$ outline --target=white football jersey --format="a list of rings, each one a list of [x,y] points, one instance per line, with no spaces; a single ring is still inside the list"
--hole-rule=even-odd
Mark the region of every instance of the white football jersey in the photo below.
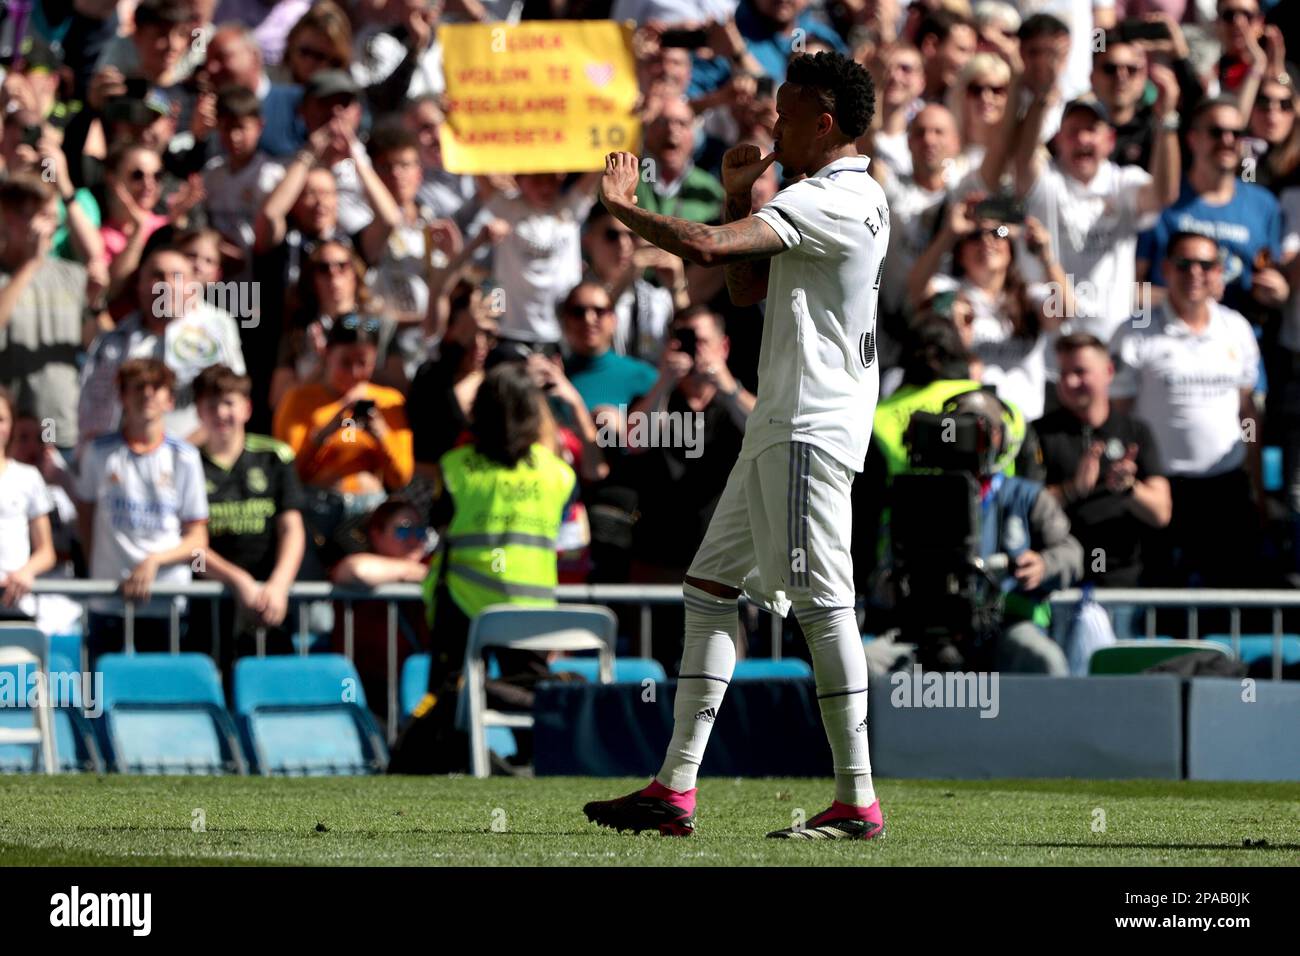
[[[146,556],[175,547],[180,542],[184,523],[208,519],[206,483],[200,452],[191,444],[166,437],[150,451],[139,453],[132,451],[119,431],[98,437],[85,448],[81,461],[77,492],[81,501],[95,506],[93,542],[89,568],[93,579],[124,580]],[[190,561],[183,561],[159,568],[155,580],[160,583],[189,583],[192,579]],[[136,609],[141,616],[163,616],[169,613],[169,600],[156,598]],[[90,609],[106,613],[122,613],[118,600],[97,598],[91,600]]]
[[[760,357],[757,405],[748,422],[741,457],[749,460],[776,443],[799,441],[819,447],[848,468],[863,470],[879,388],[879,364],[876,359],[875,330],[879,289],[890,230],[888,205],[882,188],[868,172],[869,158],[857,155],[836,160],[809,177],[784,189],[755,214],[777,232],[787,249],[771,259]]]

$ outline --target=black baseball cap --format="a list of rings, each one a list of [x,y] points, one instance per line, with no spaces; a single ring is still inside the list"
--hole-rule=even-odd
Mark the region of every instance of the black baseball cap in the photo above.
[[[1114,126],[1108,110],[1102,102],[1094,96],[1086,95],[1077,98],[1066,104],[1062,113],[1062,120],[1072,112],[1081,111],[1086,111],[1091,113],[1096,117],[1109,125]]]

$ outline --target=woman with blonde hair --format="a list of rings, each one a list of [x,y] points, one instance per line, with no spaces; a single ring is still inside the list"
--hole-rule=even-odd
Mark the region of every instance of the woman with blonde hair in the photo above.
[[[998,134],[1008,105],[1012,86],[1012,72],[1006,61],[996,54],[981,52],[974,55],[960,73],[957,81],[949,93],[947,105],[955,118],[963,150],[958,160],[960,167],[959,174],[981,165],[988,147]]]

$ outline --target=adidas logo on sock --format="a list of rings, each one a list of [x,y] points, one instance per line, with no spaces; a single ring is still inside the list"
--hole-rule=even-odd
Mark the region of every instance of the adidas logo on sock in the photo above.
[[[867,731],[868,727],[867,717],[864,716],[862,722],[855,728],[855,732],[862,733]]]
[[[711,723],[715,721],[716,717],[716,708],[712,707],[708,707],[699,711],[695,715],[695,719],[705,721]]]

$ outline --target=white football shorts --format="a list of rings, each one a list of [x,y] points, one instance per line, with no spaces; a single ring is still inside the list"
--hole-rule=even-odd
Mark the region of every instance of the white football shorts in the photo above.
[[[851,495],[854,472],[820,449],[803,441],[773,445],[751,460],[738,460],[731,473],[688,575],[741,589],[749,600],[785,617],[795,600],[825,607],[854,607],[855,596],[851,550],[852,520]]]

